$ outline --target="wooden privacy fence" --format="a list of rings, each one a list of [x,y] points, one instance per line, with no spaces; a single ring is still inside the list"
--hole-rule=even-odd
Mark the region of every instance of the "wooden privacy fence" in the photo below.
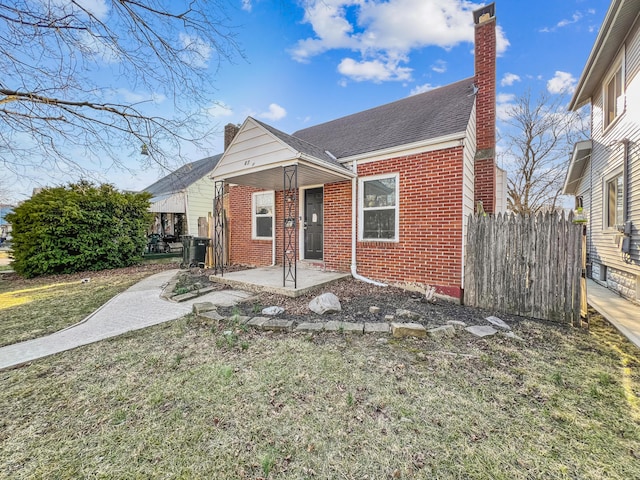
[[[467,235],[464,289],[464,302],[468,305],[518,315],[580,325],[581,309],[586,300],[585,282],[582,278],[583,266],[583,243],[582,226],[573,222],[573,213],[568,218],[556,213],[536,215],[499,214],[495,216],[473,215],[469,217]]]

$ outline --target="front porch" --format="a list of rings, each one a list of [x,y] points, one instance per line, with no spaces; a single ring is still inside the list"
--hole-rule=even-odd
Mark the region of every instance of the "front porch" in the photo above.
[[[228,285],[240,289],[256,292],[266,292],[279,294],[294,298],[305,294],[312,290],[328,285],[341,279],[351,277],[350,273],[329,272],[311,268],[303,262],[298,262],[297,269],[297,278],[296,287],[292,284],[282,287],[283,266],[261,267],[233,272],[225,272],[224,276],[217,274],[209,276],[211,281]]]

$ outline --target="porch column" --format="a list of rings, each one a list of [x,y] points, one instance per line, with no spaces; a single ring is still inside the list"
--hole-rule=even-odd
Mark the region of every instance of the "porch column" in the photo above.
[[[283,287],[286,287],[287,281],[292,281],[295,289],[297,286],[297,269],[298,247],[298,184],[297,165],[283,166],[283,270]]]
[[[221,180],[214,183],[214,220],[213,243],[213,253],[214,257],[213,262],[214,270],[214,274],[220,273],[223,277],[224,263],[224,193],[225,181]]]

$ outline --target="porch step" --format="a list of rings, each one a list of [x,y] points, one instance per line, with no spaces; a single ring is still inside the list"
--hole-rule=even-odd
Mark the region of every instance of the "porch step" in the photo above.
[[[324,261],[318,260],[302,260],[298,262],[299,266],[309,269],[321,271],[326,271],[326,266]]]

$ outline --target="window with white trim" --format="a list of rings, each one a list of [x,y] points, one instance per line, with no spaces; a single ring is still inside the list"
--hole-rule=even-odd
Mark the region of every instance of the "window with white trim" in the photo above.
[[[253,193],[252,200],[252,239],[273,239],[274,201],[274,194],[273,190],[268,192],[259,192]]]
[[[623,213],[624,197],[623,176],[621,172],[615,176],[608,179],[605,184],[605,203],[604,207],[605,215],[605,228],[614,228],[619,224],[623,224]]]
[[[603,92],[604,103],[603,108],[604,115],[603,124],[604,130],[610,125],[623,113],[625,108],[624,85],[624,70],[623,66],[624,50],[615,63],[609,74],[604,81]]]
[[[365,178],[359,179],[360,187],[360,240],[393,241],[398,241],[399,212],[398,207],[399,202],[398,187],[398,174]]]

